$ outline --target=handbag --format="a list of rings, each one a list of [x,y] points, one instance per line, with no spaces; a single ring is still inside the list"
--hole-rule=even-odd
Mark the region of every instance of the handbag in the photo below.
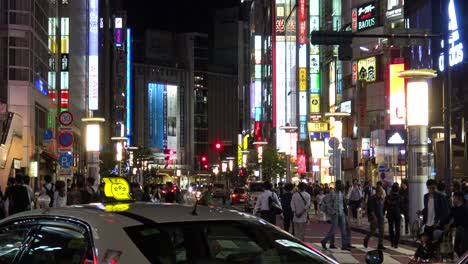
[[[298,193],[304,202],[305,206],[307,206],[307,202],[306,202],[304,197],[302,196],[301,192],[298,192]],[[307,215],[307,222],[309,222],[309,215],[308,208],[305,208]]]
[[[278,215],[282,213],[282,209],[277,200],[277,199],[274,198],[273,193],[272,194],[268,199],[269,205],[269,209],[273,214]]]

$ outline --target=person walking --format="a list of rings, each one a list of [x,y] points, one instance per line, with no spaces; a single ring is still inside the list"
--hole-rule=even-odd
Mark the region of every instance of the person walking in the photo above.
[[[23,185],[28,191],[29,200],[31,205],[30,206],[31,211],[33,208],[34,210],[34,204],[35,196],[34,192],[31,187],[30,184],[30,177],[27,175],[26,174],[23,178]]]
[[[325,223],[327,219],[326,214],[320,209],[322,205],[325,195],[323,189],[320,189],[318,194],[316,196],[316,200],[318,204],[318,209],[319,217],[319,223],[321,222]]]
[[[410,224],[409,217],[409,200],[408,183],[406,179],[403,179],[401,183],[399,194],[400,194],[401,204],[401,209],[400,207],[401,212],[404,216],[405,224],[405,234],[409,234],[409,222]]]
[[[468,249],[468,206],[464,199],[464,193],[458,191],[453,194],[453,201],[454,205],[451,209],[448,219],[448,227],[455,228],[455,233],[454,250],[457,255],[461,258]]]
[[[295,236],[303,242],[305,238],[305,227],[308,220],[308,213],[311,203],[311,198],[310,194],[306,191],[307,185],[301,181],[298,186],[298,191],[293,194],[291,202],[291,207],[293,214],[293,221]]]
[[[357,214],[358,210],[361,205],[362,198],[362,194],[361,189],[358,184],[358,180],[354,179],[351,187],[348,192],[347,197],[347,199],[351,208],[353,221],[357,223]]]
[[[272,187],[272,185],[269,181],[265,181],[264,184],[264,189],[263,193],[260,194],[258,198],[254,208],[253,213],[255,216],[259,211],[260,213],[261,218],[269,222],[274,225],[276,224],[276,215],[270,207],[270,199],[274,202],[275,202],[281,207],[279,200],[277,195],[271,191]]]
[[[346,230],[345,207],[343,190],[343,186],[341,180],[337,180],[335,184],[335,189],[330,191],[330,192],[324,199],[325,204],[324,208],[326,213],[331,219],[331,226],[329,231],[323,240],[321,240],[321,244],[324,249],[327,249],[326,245],[330,240],[330,248],[336,248],[334,244],[334,238],[337,226],[339,226],[341,233],[342,250],[351,250],[347,245],[350,243],[346,240],[348,235]]]
[[[441,222],[445,220],[448,217],[449,211],[445,197],[436,192],[436,182],[434,179],[430,179],[425,183],[428,189],[428,193],[425,194],[423,199],[424,207],[422,211],[423,215],[423,222],[426,226],[424,231],[429,237],[432,241],[432,234],[435,229],[440,226]]]
[[[53,208],[57,208],[66,206],[67,204],[67,199],[65,186],[65,182],[63,181],[56,181],[55,185],[56,189],[54,193],[53,206]]]
[[[72,183],[70,187],[70,191],[68,192],[67,193],[67,205],[73,205],[80,204],[80,189],[79,189],[77,184],[76,183]]]
[[[368,220],[370,224],[370,232],[365,236],[363,245],[366,249],[368,246],[368,242],[371,236],[375,236],[377,227],[379,231],[378,236],[378,250],[383,250],[386,248],[383,246],[384,232],[384,197],[385,193],[382,186],[378,185],[376,188],[375,194],[371,195],[368,200],[367,207],[367,212]]]
[[[51,175],[45,175],[44,178],[44,183],[41,190],[41,195],[46,195],[50,197],[49,207],[50,209],[53,205],[53,200],[54,196],[55,186],[52,182],[52,178]]]
[[[291,233],[290,231],[291,223],[293,219],[293,213],[291,205],[292,198],[293,196],[292,191],[294,187],[295,186],[291,183],[286,183],[284,186],[284,191],[282,195],[280,196],[281,204],[283,211],[283,226],[285,231],[288,232],[294,235],[294,225],[292,225],[292,228]]]
[[[392,247],[397,248],[399,243],[400,237],[401,216],[401,212],[402,200],[399,193],[400,189],[398,183],[394,183],[389,194],[385,200],[385,206],[386,216],[388,220],[388,226],[391,244]]]
[[[15,177],[15,184],[9,187],[5,195],[7,202],[9,210],[8,211],[8,215],[10,215],[29,210],[31,205],[27,188],[23,186],[24,182],[23,181],[23,175],[17,174]]]

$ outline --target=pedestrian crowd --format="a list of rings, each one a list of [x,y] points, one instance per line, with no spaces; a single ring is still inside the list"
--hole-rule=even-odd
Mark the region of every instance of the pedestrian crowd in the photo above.
[[[323,249],[336,248],[335,241],[336,229],[340,229],[342,250],[349,250],[354,247],[351,242],[350,222],[358,223],[361,216],[366,216],[369,224],[369,230],[363,241],[363,246],[367,249],[370,237],[375,236],[378,241],[378,249],[385,250],[384,243],[385,223],[387,223],[390,243],[392,248],[398,248],[400,243],[401,225],[405,226],[403,232],[409,236],[410,231],[409,192],[409,185],[405,179],[400,183],[378,182],[374,185],[368,180],[362,186],[358,180],[354,179],[351,184],[337,180],[333,186],[326,184],[300,182],[297,186],[290,183],[273,185],[269,182],[264,182],[264,191],[257,199],[253,213],[275,225],[278,214],[282,218],[284,230],[291,233],[300,239],[304,241],[306,224],[309,220],[309,213],[315,213],[320,222],[326,222],[330,224],[330,230],[321,241]],[[428,193],[424,195],[424,206],[420,213],[423,217],[422,226],[418,235],[422,245],[416,252],[416,258],[426,258],[425,253],[432,255],[438,250],[439,254],[444,254],[448,253],[449,257],[455,252],[459,258],[468,250],[468,191],[468,185],[466,181],[461,182],[453,182],[450,193],[446,192],[445,184],[432,179],[427,181]],[[453,233],[454,243],[449,235]]]

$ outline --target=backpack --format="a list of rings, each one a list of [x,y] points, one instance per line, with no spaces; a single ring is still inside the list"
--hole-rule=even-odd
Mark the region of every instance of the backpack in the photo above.
[[[55,184],[51,183],[51,188],[49,189],[47,189],[46,184],[43,185],[44,189],[45,189],[46,193],[50,198],[50,202],[49,207],[52,208],[54,200],[54,185]]]

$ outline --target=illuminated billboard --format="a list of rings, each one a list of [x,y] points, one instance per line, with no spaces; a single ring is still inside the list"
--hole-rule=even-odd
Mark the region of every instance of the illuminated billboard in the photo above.
[[[405,70],[405,64],[390,64],[389,67],[389,97],[390,103],[389,101],[390,123],[392,125],[404,125],[406,120],[405,121],[406,116],[405,103],[405,82],[404,78],[399,78],[398,73]]]
[[[285,41],[277,41],[276,44],[276,82],[276,106],[277,130],[276,137],[277,146],[280,152],[286,152],[289,148],[288,142],[285,141],[286,133],[285,131],[279,128],[286,125],[286,103],[285,105],[286,97],[286,87],[285,62],[286,58],[285,53]]]
[[[132,58],[131,49],[131,29],[129,28],[127,29],[126,46],[127,51],[126,58],[126,118],[127,116],[126,123],[126,133],[128,138],[128,142],[130,146],[131,144],[131,134],[132,126],[131,128],[132,122],[132,113],[131,109],[132,103],[131,104],[132,99],[131,94],[132,96],[131,83],[131,62]]]
[[[89,0],[88,9],[89,10],[88,17],[89,21],[88,42],[88,48],[89,52],[88,57],[88,106],[89,110],[98,110],[99,106],[98,95],[99,71],[98,38],[98,23],[99,5],[98,0]]]
[[[329,106],[332,107],[335,105],[336,101],[336,63],[335,61],[331,61],[329,65]]]
[[[377,70],[376,67],[377,66],[376,57],[369,57],[364,59],[358,60],[358,68],[357,66],[358,74],[358,79],[360,80],[364,80],[368,82],[375,82],[377,78],[376,77]]]
[[[410,80],[407,84],[407,126],[427,126],[429,114],[428,113],[428,84],[426,80]]]
[[[449,3],[448,9],[450,24],[449,22],[448,28],[451,33],[449,44],[450,45],[449,50],[449,67],[453,66],[462,62],[464,58],[463,48],[463,44],[461,39],[460,34],[459,26],[457,16],[461,12],[457,12],[455,7],[454,0],[450,0]],[[444,53],[441,53],[439,60],[439,70],[444,71]],[[443,42],[442,40],[441,45],[443,49]]]
[[[148,83],[148,122],[149,148],[156,148],[160,150],[167,149],[175,150],[177,153],[178,147],[178,143],[180,122],[179,99],[179,91],[178,86],[155,83]]]

